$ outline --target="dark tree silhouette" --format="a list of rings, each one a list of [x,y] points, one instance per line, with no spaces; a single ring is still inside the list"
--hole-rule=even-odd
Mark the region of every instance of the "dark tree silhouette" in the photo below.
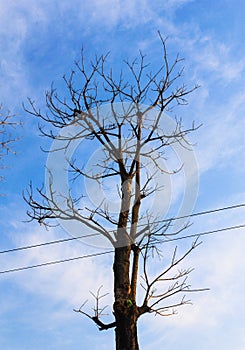
[[[151,253],[159,254],[159,245],[164,242],[174,221],[156,221],[155,214],[143,209],[141,204],[156,192],[163,189],[153,182],[155,176],[164,172],[161,162],[163,151],[175,143],[188,147],[187,135],[196,129],[193,123],[188,129],[182,127],[181,120],[177,120],[174,128],[169,132],[164,126],[164,112],[168,111],[175,105],[185,105],[187,96],[198,87],[189,88],[184,84],[178,85],[178,80],[182,80],[183,68],[177,70],[182,60],[178,56],[171,63],[167,55],[166,42],[159,33],[163,53],[160,66],[153,72],[141,51],[137,60],[124,62],[128,73],[114,74],[113,69],[107,69],[107,55],[98,56],[87,66],[82,50],[81,61],[76,63],[76,68],[69,76],[64,78],[68,93],[65,98],[60,98],[53,86],[46,94],[47,112],[41,112],[30,98],[29,107],[25,107],[26,111],[43,121],[50,129],[39,128],[44,136],[64,142],[64,152],[75,136],[56,132],[70,126],[77,126],[79,131],[74,138],[87,142],[89,151],[90,143],[101,145],[104,157],[88,171],[73,159],[68,164],[75,177],[81,176],[96,182],[109,181],[113,178],[119,179],[118,193],[120,198],[120,208],[117,213],[111,213],[110,209],[102,202],[99,206],[81,207],[71,193],[57,193],[50,182],[48,191],[39,188],[34,192],[31,185],[24,198],[30,206],[28,213],[30,219],[46,225],[53,219],[76,221],[106,238],[114,250],[113,272],[114,276],[114,288],[113,321],[107,324],[102,321],[104,309],[100,304],[104,296],[99,288],[96,294],[91,293],[95,299],[94,315],[86,311],[85,303],[76,311],[90,318],[102,330],[115,328],[117,350],[132,350],[139,349],[137,330],[137,322],[140,316],[147,313],[153,313],[164,316],[174,313],[176,308],[190,302],[184,296],[187,292],[204,290],[191,288],[186,280],[192,269],[180,269],[181,262],[199,245],[196,240],[184,254],[178,256],[176,248],[169,263],[160,273],[152,277],[148,270]],[[171,235],[178,235],[187,227],[187,223]],[[108,115],[101,112],[101,106],[108,104]],[[143,288],[144,298],[139,301],[138,288]],[[144,170],[146,162],[154,171],[150,174]],[[183,294],[177,302],[174,296]],[[64,199],[61,206],[58,197]]]

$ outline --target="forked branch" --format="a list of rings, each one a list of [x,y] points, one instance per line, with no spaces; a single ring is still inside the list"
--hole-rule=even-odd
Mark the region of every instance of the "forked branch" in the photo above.
[[[100,286],[96,294],[90,292],[94,298],[95,300],[95,304],[93,309],[94,313],[94,315],[93,316],[88,313],[84,311],[84,306],[86,305],[87,301],[84,302],[79,309],[74,309],[74,311],[82,314],[91,319],[98,327],[100,331],[107,330],[116,327],[116,321],[106,324],[100,320],[101,317],[105,316],[104,311],[107,307],[108,306],[105,306],[101,308],[100,305],[101,299],[102,299],[109,294],[108,293],[101,295],[100,293],[103,286]]]
[[[199,292],[209,290],[206,288],[202,288],[194,289],[187,283],[187,279],[189,275],[194,269],[180,269],[175,272],[177,267],[191,252],[201,244],[201,242],[198,243],[198,238],[184,254],[177,258],[177,248],[175,248],[172,257],[171,261],[168,267],[166,268],[154,278],[151,280],[148,274],[147,267],[148,257],[149,259],[148,253],[150,246],[150,239],[149,239],[144,251],[143,255],[144,265],[144,274],[145,275],[141,276],[143,281],[141,285],[145,291],[145,295],[143,303],[140,309],[140,313],[150,312],[154,312],[162,316],[169,315],[168,311],[172,308],[190,303],[190,301],[185,299],[185,295],[179,303],[170,304],[162,306],[162,302],[169,298],[173,297],[177,294],[182,293]],[[165,288],[161,286],[167,281],[169,287]],[[170,281],[173,283],[169,285]],[[172,270],[173,274],[171,275]],[[160,290],[158,293],[158,289]]]

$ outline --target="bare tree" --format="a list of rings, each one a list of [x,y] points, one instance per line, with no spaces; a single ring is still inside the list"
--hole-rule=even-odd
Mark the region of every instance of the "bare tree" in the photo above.
[[[13,117],[8,113],[1,112],[3,111],[2,105],[0,105],[0,168],[3,169],[4,167],[3,161],[4,157],[10,153],[15,154],[15,153],[12,147],[12,143],[17,139],[11,135],[11,129],[17,125],[17,121],[13,121]],[[4,176],[0,176],[0,180],[2,180]]]
[[[186,105],[186,97],[198,87],[188,88],[185,84],[177,85],[178,79],[182,80],[183,68],[178,68],[183,59],[177,57],[170,63],[167,53],[166,42],[159,33],[163,52],[161,65],[153,72],[141,51],[137,60],[124,62],[128,71],[115,74],[111,69],[107,69],[107,55],[98,56],[87,66],[82,50],[81,61],[76,62],[76,68],[69,77],[63,76],[69,95],[61,99],[53,86],[46,94],[47,112],[41,112],[30,98],[30,106],[25,110],[50,126],[49,130],[40,127],[42,134],[52,139],[63,141],[65,151],[74,138],[69,133],[56,135],[55,130],[62,130],[68,126],[79,126],[75,138],[86,142],[90,145],[99,144],[103,150],[103,159],[96,163],[92,169],[88,170],[74,160],[69,161],[69,166],[75,177],[82,176],[95,182],[110,181],[115,178],[119,179],[120,208],[117,213],[112,213],[106,204],[79,207],[79,201],[72,197],[72,193],[56,193],[51,180],[47,192],[40,188],[34,193],[31,185],[24,198],[30,206],[28,213],[31,219],[48,226],[53,218],[62,221],[76,221],[106,238],[114,248],[114,261],[113,265],[114,287],[113,321],[107,324],[102,321],[104,309],[100,304],[103,296],[99,287],[97,294],[93,294],[95,305],[93,315],[86,311],[85,303],[76,311],[90,318],[102,330],[115,328],[117,350],[132,350],[139,349],[137,330],[137,322],[140,316],[146,313],[153,313],[164,316],[173,314],[176,308],[190,302],[183,295],[192,291],[199,291],[203,289],[192,289],[186,280],[192,269],[180,269],[181,262],[199,245],[196,240],[184,254],[178,256],[176,248],[168,265],[155,277],[150,274],[148,268],[152,253],[159,254],[159,246],[164,241],[174,221],[157,221],[156,214],[142,208],[142,202],[163,189],[153,182],[157,172],[160,175],[166,171],[161,164],[164,150],[176,143],[188,148],[187,135],[197,128],[193,125],[189,128],[183,128],[181,120],[177,120],[174,128],[168,132],[164,125],[164,112],[168,111],[175,105]],[[101,107],[107,103],[108,115],[101,112]],[[180,234],[188,225],[188,223],[172,234]],[[154,170],[150,174],[145,171],[145,165]],[[138,291],[141,287],[144,295],[141,301]],[[183,293],[182,297],[177,302],[175,296]],[[63,205],[58,199],[63,197]],[[120,111],[116,108],[120,103]]]

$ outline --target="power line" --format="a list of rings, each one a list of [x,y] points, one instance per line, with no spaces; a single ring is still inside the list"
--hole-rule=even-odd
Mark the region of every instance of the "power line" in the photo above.
[[[20,267],[12,269],[1,271],[0,270],[0,274],[2,274],[20,271],[36,268],[46,266],[62,263],[82,259],[94,257],[111,253],[114,251],[106,251],[108,252],[97,253],[80,256],[76,257],[59,260],[47,262],[39,264],[28,266]]]
[[[99,235],[101,234],[94,233],[96,234],[82,235],[84,236],[73,237],[62,239],[46,242],[38,244],[25,246],[9,249],[1,251],[0,250],[0,254],[12,252],[24,250],[44,246],[61,243],[70,241],[78,239],[90,237]]]
[[[62,243],[75,240],[82,239],[90,237],[98,236],[102,235],[99,233],[95,233],[93,234],[83,235],[81,236],[73,237],[62,239],[46,242],[38,244],[19,247],[0,251],[0,254],[14,252],[29,249],[45,246],[49,245]],[[238,208],[245,207],[245,206],[244,202],[240,204],[234,205],[215,209],[211,210],[202,211],[194,213],[187,215],[177,217],[173,217],[166,219],[155,221],[154,224],[157,224],[172,221],[198,216],[209,214],[226,210],[229,210]],[[145,224],[139,224],[138,227],[146,226],[145,225]],[[173,240],[182,239],[184,239],[180,237],[179,238],[171,239]],[[113,232],[116,230],[108,230],[108,232]],[[195,237],[197,236],[199,235],[195,235]]]
[[[221,211],[233,209],[244,207],[245,207],[245,203],[241,203],[241,204],[234,205],[225,207],[223,207],[215,209],[203,211],[198,212],[187,215],[177,217],[173,217],[171,218],[158,221],[156,222],[158,223],[172,221],[186,218],[198,216],[209,214]]]
[[[184,236],[178,237],[173,238],[164,240],[163,243],[167,243],[168,242],[180,240],[190,238],[198,237],[215,233],[231,230],[243,228],[245,228],[245,224],[241,224],[241,225],[232,226],[219,229],[209,231],[205,231],[200,233],[192,234]]]
[[[104,252],[85,255],[72,258],[70,258],[59,260],[43,263],[34,265],[21,267],[2,271],[0,271],[0,274],[4,274],[8,273],[21,271],[35,268],[47,266],[66,262],[82,259],[99,256],[112,253],[115,251],[113,250],[105,252]],[[180,240],[188,238],[200,237],[201,236],[220,232],[242,228],[245,228],[245,224],[241,224],[241,225],[232,226],[219,229],[210,231],[207,231],[195,234],[185,235],[187,236],[178,237],[166,240],[161,243],[167,243],[173,241]]]

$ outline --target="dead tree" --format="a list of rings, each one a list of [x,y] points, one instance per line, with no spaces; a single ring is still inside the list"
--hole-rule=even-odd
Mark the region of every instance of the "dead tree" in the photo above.
[[[0,163],[0,168],[3,169],[4,165],[3,161],[4,157],[10,153],[15,154],[15,153],[12,147],[11,147],[13,142],[16,141],[16,138],[12,136],[11,131],[18,123],[15,121],[13,121],[13,117],[8,113],[4,113],[3,110],[2,105],[0,105]],[[2,180],[4,176],[0,176],[0,180]]]
[[[153,72],[144,55],[140,52],[138,60],[124,62],[127,71],[115,74],[112,69],[107,69],[107,54],[97,57],[87,65],[82,50],[81,61],[76,62],[76,69],[64,78],[68,93],[64,99],[60,97],[53,86],[46,94],[47,112],[41,112],[30,98],[29,107],[25,107],[27,112],[39,118],[49,129],[40,127],[42,134],[50,138],[66,142],[64,148],[72,141],[68,136],[56,135],[58,131],[68,126],[77,125],[80,129],[75,137],[88,143],[88,150],[90,143],[101,145],[104,157],[90,172],[74,160],[69,162],[70,170],[74,172],[75,177],[80,176],[99,182],[114,178],[119,179],[120,208],[117,213],[111,213],[107,206],[102,203],[96,207],[79,207],[79,203],[69,193],[69,198],[64,198],[65,207],[57,203],[57,194],[50,183],[49,191],[38,189],[34,192],[31,186],[24,197],[30,208],[28,214],[31,220],[36,220],[40,223],[48,225],[52,219],[67,220],[74,220],[81,223],[86,227],[105,237],[114,248],[113,272],[114,276],[114,288],[113,321],[107,324],[102,321],[103,309],[100,304],[102,297],[100,287],[98,293],[93,295],[96,301],[93,316],[85,310],[85,302],[78,311],[87,316],[102,330],[115,328],[116,350],[132,350],[139,349],[137,330],[137,322],[140,316],[146,313],[153,313],[165,316],[175,312],[176,307],[189,303],[189,300],[184,297],[177,301],[174,297],[180,293],[185,294],[195,290],[186,281],[192,269],[178,270],[178,266],[200,243],[194,242],[186,252],[179,257],[175,249],[170,263],[156,277],[151,277],[148,272],[148,262],[152,251],[158,252],[159,246],[164,240],[173,221],[157,223],[154,213],[142,210],[142,202],[161,189],[157,185],[153,185],[155,174],[164,172],[160,162],[164,150],[177,142],[188,148],[187,135],[196,129],[193,123],[188,129],[182,127],[181,120],[176,121],[175,128],[169,132],[164,129],[164,113],[176,105],[187,104],[186,97],[198,87],[189,88],[184,84],[178,86],[178,79],[182,79],[183,69],[178,70],[182,60],[178,56],[171,63],[168,58],[165,41],[159,34],[163,52],[160,66]],[[143,178],[144,165],[146,161],[154,171]],[[101,112],[101,105],[109,105],[108,110],[110,118]],[[143,300],[138,300],[138,288],[143,288],[144,294]],[[176,232],[172,233],[178,235],[188,224]],[[119,102],[121,110],[120,114],[116,107]]]

